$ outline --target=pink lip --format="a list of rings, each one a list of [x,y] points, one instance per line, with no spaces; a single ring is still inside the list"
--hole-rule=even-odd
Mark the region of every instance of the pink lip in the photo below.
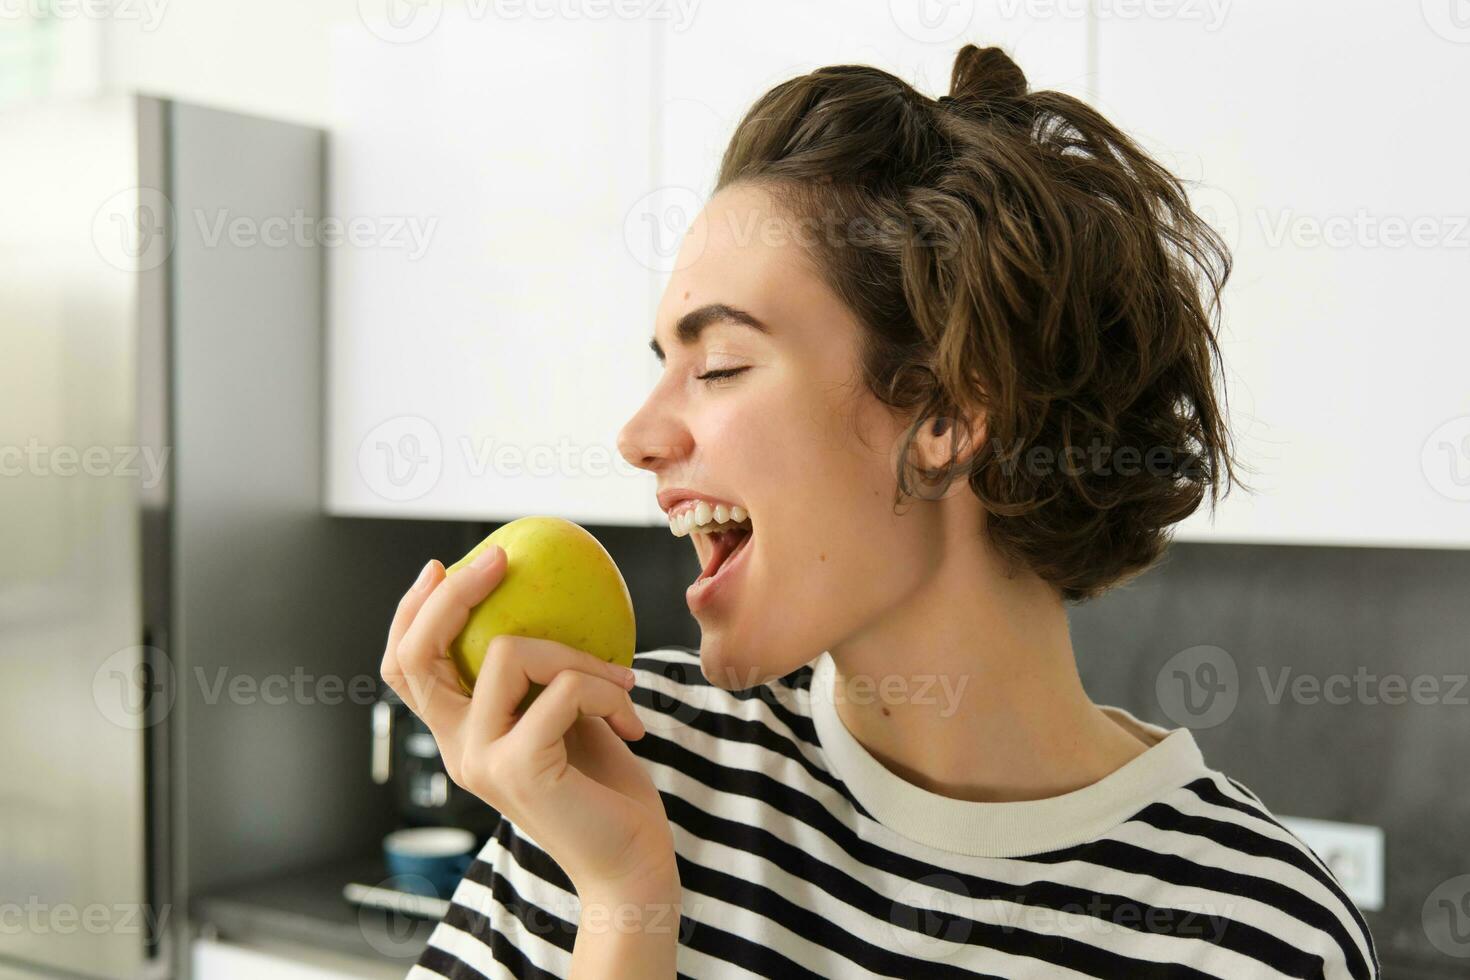
[[[686,601],[691,613],[697,613],[711,604],[720,593],[728,594],[729,584],[746,565],[746,556],[753,546],[753,537],[747,539],[734,554],[725,559],[713,577],[698,579],[686,589]]]

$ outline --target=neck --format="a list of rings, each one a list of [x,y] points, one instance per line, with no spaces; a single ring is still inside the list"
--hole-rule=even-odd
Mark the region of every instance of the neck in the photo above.
[[[1076,665],[1065,608],[1056,592],[1034,574],[1024,572],[1008,579],[976,533],[953,536],[967,546],[946,549],[932,574],[881,619],[829,650],[836,670],[834,696],[838,716],[857,741],[894,774],[929,791],[964,800],[1002,802],[1049,798],[1093,784],[1145,750],[1145,744],[1107,717],[1086,695]]]

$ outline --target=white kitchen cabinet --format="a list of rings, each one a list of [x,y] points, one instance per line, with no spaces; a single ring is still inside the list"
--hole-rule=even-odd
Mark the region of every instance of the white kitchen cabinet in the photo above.
[[[1234,426],[1260,492],[1255,497],[1237,490],[1222,502],[1213,527],[1204,511],[1182,524],[1178,539],[1313,544],[1455,546],[1470,545],[1470,198],[1466,194],[1470,131],[1453,121],[1470,83],[1470,26],[1452,19],[1452,2],[1307,4],[1239,0],[1227,5],[1179,4],[1173,17],[1098,17],[1099,108],[1196,181],[1195,203],[1235,247],[1236,269],[1225,296],[1224,350]]]
[[[654,360],[647,348],[654,298],[649,274],[625,239],[625,219],[654,187],[651,142],[653,25],[646,21],[495,17],[496,4],[432,6],[441,19],[425,36],[380,37],[356,24],[334,37],[330,214],[344,222],[344,242],[329,250],[327,511],[334,514],[501,521],[544,512],[590,523],[644,523],[652,506],[654,479],[626,464],[616,451],[616,433],[648,394]]]
[[[345,223],[346,242],[329,252],[327,510],[340,515],[508,520],[525,514],[554,513],[591,523],[658,524],[654,477],[631,468],[616,452],[616,435],[655,383],[659,367],[647,348],[655,309],[684,230],[708,197],[724,146],[743,112],[769,85],[824,64],[862,61],[886,67],[933,95],[945,93],[954,52],[971,36],[1011,44],[1041,80],[1081,92],[1086,83],[1085,24],[1076,17],[1037,21],[959,5],[964,21],[912,21],[881,3],[870,8],[809,0],[758,0],[742,4],[657,5],[662,15],[638,19],[494,18],[495,5],[446,6],[433,28],[379,37],[359,25],[341,30],[333,51],[334,113],[328,212]]]

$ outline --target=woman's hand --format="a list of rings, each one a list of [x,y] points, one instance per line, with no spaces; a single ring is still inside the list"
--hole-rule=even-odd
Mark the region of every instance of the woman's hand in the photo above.
[[[659,795],[642,765],[622,739],[639,739],[645,731],[628,694],[634,672],[554,641],[503,635],[490,642],[471,698],[463,694],[447,647],[464,626],[470,610],[501,582],[507,565],[503,550],[492,546],[473,563],[447,577],[440,562],[432,560],[400,602],[390,629],[380,675],[433,733],[450,779],[510,818],[561,866],[581,895],[620,896],[629,901],[677,901],[678,883],[671,830]],[[545,687],[522,716],[513,713],[533,681]]]

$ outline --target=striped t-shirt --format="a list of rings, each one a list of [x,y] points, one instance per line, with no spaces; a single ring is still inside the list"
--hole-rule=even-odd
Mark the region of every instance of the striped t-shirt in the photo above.
[[[638,654],[633,698],[647,731],[628,745],[645,762],[672,824],[682,892],[677,975],[692,978],[1045,977],[1377,978],[1380,970],[1368,926],[1323,863],[1244,786],[1205,765],[1190,731],[1152,726],[1117,708],[1102,709],[1151,747],[1104,779],[1066,795],[1035,801],[984,804],[941,796],[897,777],[856,741],[835,713],[832,659],[827,653],[780,679],[734,693],[707,683],[694,651],[671,647]],[[504,817],[461,883],[408,980],[568,976],[579,913],[577,896],[555,861]]]

